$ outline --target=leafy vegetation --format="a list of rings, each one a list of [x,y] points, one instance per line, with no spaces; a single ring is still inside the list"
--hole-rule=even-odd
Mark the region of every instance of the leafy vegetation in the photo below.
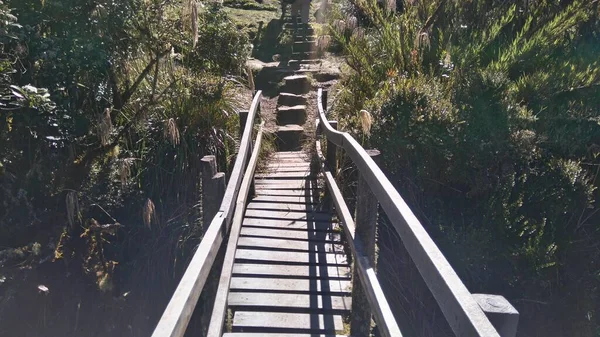
[[[600,329],[600,268],[598,200],[600,161],[600,15],[598,1],[529,1],[507,2],[488,0],[466,1],[399,1],[397,14],[382,9],[372,0],[359,0],[332,19],[329,33],[346,58],[348,71],[340,86],[334,107],[338,117],[364,144],[382,150],[383,165],[472,291],[500,293],[508,297],[522,313],[521,328],[524,336],[597,336]],[[361,109],[369,111],[374,122],[369,131],[361,126]]]
[[[97,290],[115,295],[113,303],[88,290],[80,325],[69,323],[69,317],[43,321],[44,328],[81,335],[114,329],[128,331],[128,321],[118,318],[121,310],[115,310],[114,326],[103,326],[93,320],[94,314],[105,309],[99,304],[141,307],[147,302],[146,292],[152,292],[152,301],[166,301],[191,250],[203,234],[200,203],[200,158],[206,154],[218,154],[223,171],[234,147],[237,125],[235,93],[241,90],[240,80],[250,48],[246,36],[238,34],[236,27],[219,7],[197,8],[195,2],[184,6],[178,1],[133,0],[117,1],[60,0],[50,1],[18,0],[0,4],[0,72],[0,236],[1,287],[18,287],[27,276],[14,266],[46,266],[46,273],[63,277],[45,277],[50,298],[44,305],[61,313],[61,307],[74,307],[82,294],[70,296],[68,284],[95,284]],[[9,297],[0,305],[10,307],[13,315],[24,315],[15,303],[30,303],[20,295]],[[36,335],[40,325],[3,327],[14,334]],[[152,324],[136,325],[140,335],[147,335]],[[164,305],[143,314],[156,316]],[[154,296],[158,288],[165,297]],[[11,316],[1,309],[8,323]]]

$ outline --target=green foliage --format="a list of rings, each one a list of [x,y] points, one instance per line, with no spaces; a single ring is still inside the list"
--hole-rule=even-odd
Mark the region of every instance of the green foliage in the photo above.
[[[536,310],[553,313],[568,293],[578,305],[563,310],[573,311],[568,320],[548,318],[546,335],[553,331],[553,324],[568,324],[572,335],[593,336],[599,318],[583,318],[597,310],[598,287],[590,285],[597,281],[600,257],[596,248],[600,235],[597,212],[600,123],[600,46],[597,42],[600,37],[598,2],[572,1],[559,4],[545,1],[526,4],[489,1],[435,1],[404,2],[402,12],[395,14],[379,8],[373,0],[356,1],[362,25],[355,27],[356,18],[348,17],[332,22],[329,32],[342,49],[351,73],[343,80],[335,106],[339,119],[360,138],[366,138],[366,145],[382,149],[384,165],[424,222],[438,237],[438,241],[463,279],[475,289],[494,290],[509,296],[533,298],[552,305],[542,309],[516,302],[525,313],[525,331],[539,327],[540,322],[530,323],[526,319],[537,315]],[[362,109],[372,111],[374,122],[370,137],[361,131],[358,112]]]
[[[135,286],[139,300],[153,285],[165,290],[172,287],[193,248],[203,234],[200,201],[200,158],[207,154],[217,154],[225,171],[229,154],[234,149],[237,126],[234,93],[241,89],[236,79],[248,55],[248,43],[222,11],[212,7],[195,17],[194,12],[177,1],[140,0],[114,1],[67,0],[53,1],[16,0],[0,6],[0,240],[0,246],[13,248],[28,247],[35,240],[41,242],[41,255],[54,257],[54,268],[68,268],[64,273],[97,285],[98,289],[118,296]],[[18,257],[0,261],[6,267],[29,261]],[[192,23],[195,19],[199,21],[197,35]]]
[[[253,0],[225,0],[222,5],[232,8],[236,8],[248,10],[256,10],[277,11],[278,9],[276,6],[260,4]]]
[[[244,67],[250,48],[249,43],[245,34],[240,34],[234,24],[220,8],[218,5],[211,5],[208,10],[202,13],[199,17],[199,38],[196,46],[186,62],[194,71],[207,71],[224,75],[232,73],[239,75]]]

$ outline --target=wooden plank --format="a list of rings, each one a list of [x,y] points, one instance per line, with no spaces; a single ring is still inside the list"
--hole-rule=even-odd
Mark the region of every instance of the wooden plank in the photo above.
[[[240,237],[238,243],[238,248],[266,250],[275,250],[271,252],[276,254],[282,251],[303,251],[307,253],[312,252],[320,252],[329,253],[334,252],[340,254],[344,254],[343,247],[340,243],[321,241],[309,241],[282,239],[262,238],[246,237]]]
[[[246,217],[250,217],[270,219],[276,218],[277,219],[297,220],[316,221],[328,221],[332,219],[332,213],[316,212],[311,213],[303,212],[272,211],[261,210],[247,209],[245,215]]]
[[[318,204],[319,200],[318,201],[318,196],[308,195],[310,196],[279,196],[261,195],[253,197],[252,202],[279,202],[290,203],[313,204]]]
[[[442,253],[412,211],[386,176],[355,139],[348,134],[334,130],[328,122],[324,112],[321,99],[323,90],[319,88],[317,101],[318,113],[321,129],[329,141],[343,148],[355,165],[368,184],[399,235],[410,256],[433,295],[456,336],[473,337],[501,337],[498,333]]]
[[[321,231],[314,231],[309,229],[302,231],[297,231],[282,229],[258,228],[247,227],[243,226],[241,231],[241,235],[244,236],[262,237],[269,238],[286,240],[287,239],[308,241],[327,242],[331,242],[340,243],[340,233]]]
[[[321,266],[295,265],[260,264],[243,263],[234,263],[233,274],[237,276],[268,276],[272,278],[315,278],[319,279],[323,278],[328,279],[346,279],[350,280],[351,276],[350,268],[347,266],[341,266],[327,265]]]
[[[302,179],[307,178],[316,179],[316,175],[306,170],[305,171],[285,172],[273,172],[259,173],[255,174],[255,178],[264,179]]]
[[[286,168],[290,167],[299,168],[310,168],[312,163],[308,162],[301,162],[297,163],[286,161],[281,161],[273,160],[268,162],[267,161],[266,167],[269,168]]]
[[[303,292],[338,292],[350,293],[352,284],[351,281],[347,279],[324,279],[320,280],[316,279],[293,279],[271,278],[234,277],[233,276],[230,286],[232,290],[277,290]]]
[[[271,165],[267,165],[258,172],[261,173],[267,173],[288,172],[311,172],[311,167],[308,165],[296,165],[282,166],[278,164],[275,164]]]
[[[222,337],[349,337],[344,335],[327,334],[301,333],[267,333],[261,332],[257,333],[241,332],[235,332],[233,333],[225,333]]]
[[[278,211],[301,212],[310,212],[317,206],[313,204],[313,205],[286,203],[278,203],[256,202],[251,202],[247,205],[247,209],[275,210]]]
[[[323,231],[333,231],[337,228],[338,224],[327,221],[316,222],[300,220],[287,220],[271,219],[249,218],[245,218],[243,222],[243,226],[261,227],[275,229],[298,230]]]
[[[329,332],[342,331],[344,328],[342,319],[340,315],[324,314],[285,313],[271,312],[257,312],[237,311],[234,316],[233,323],[233,327],[235,330],[247,328],[257,328],[288,329],[288,332],[296,332],[292,330],[303,330],[303,332],[311,332],[315,331],[320,332]],[[285,331],[276,331],[280,333]]]
[[[284,196],[298,196],[305,197],[316,198],[321,190],[317,188],[305,189],[277,189],[266,186],[265,187],[261,186],[256,186],[256,195]]]
[[[298,179],[255,179],[254,182],[257,188],[282,189],[309,189],[317,187],[317,183],[316,180]]]
[[[296,311],[315,311],[326,310],[341,311],[350,310],[351,306],[351,299],[350,295],[345,296],[331,295],[327,294],[323,295],[318,294],[272,293],[242,292],[230,292],[228,300],[230,307],[250,307],[254,310],[263,310],[266,308],[292,308]]]
[[[289,263],[300,264],[323,265],[345,265],[349,264],[345,255],[325,252],[276,252],[259,250],[245,249],[238,249],[236,252],[235,257],[238,262],[247,261],[252,261],[255,263]]]

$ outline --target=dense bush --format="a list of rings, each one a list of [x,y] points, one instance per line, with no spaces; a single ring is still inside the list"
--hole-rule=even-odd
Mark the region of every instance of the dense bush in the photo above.
[[[16,0],[0,5],[1,72],[0,143],[0,258],[2,286],[12,290],[24,279],[39,279],[51,288],[45,307],[63,314],[42,328],[64,335],[75,326],[61,308],[75,306],[77,301],[86,308],[75,336],[109,331],[116,325],[125,333],[133,315],[156,319],[191,251],[203,234],[203,225],[200,221],[200,158],[206,154],[217,154],[223,167],[235,145],[236,119],[234,93],[240,90],[231,78],[238,75],[248,54],[247,41],[220,10],[183,7],[179,1],[89,1],[85,0],[31,1]],[[16,303],[34,303],[24,299],[28,292],[18,291],[0,301],[0,322],[17,322],[16,317],[25,315]],[[129,311],[129,320],[120,318],[120,310],[115,310],[113,326],[92,318],[107,305],[140,307],[155,302],[145,313]],[[42,330],[38,324],[10,326],[2,325],[15,335],[33,335]],[[16,266],[38,267],[51,273],[25,277]],[[139,335],[148,335],[152,324],[138,324]],[[99,289],[116,297],[102,297],[89,289]]]
[[[598,2],[566,1],[560,2],[436,1],[403,2],[403,12],[395,14],[379,9],[373,0],[355,1],[363,18],[349,17],[331,24],[330,33],[343,49],[351,73],[343,80],[334,109],[346,126],[369,146],[378,147],[383,153],[384,166],[448,257],[459,274],[473,291],[503,293],[521,310],[523,335],[555,336],[598,336],[599,309],[600,254],[597,248],[600,237],[597,214],[600,131],[600,29]],[[361,127],[359,112],[363,108],[374,115],[370,136]]]

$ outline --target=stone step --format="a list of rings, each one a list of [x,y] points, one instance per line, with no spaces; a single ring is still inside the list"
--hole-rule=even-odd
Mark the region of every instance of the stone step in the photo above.
[[[277,108],[277,115],[276,119],[277,125],[288,125],[292,124],[299,125],[303,125],[306,121],[307,116],[306,111],[306,105],[297,105],[293,106],[282,106]]]
[[[291,75],[293,76],[288,76],[284,78],[285,84],[281,92],[284,92],[296,94],[304,94],[310,92],[310,81],[306,75]]]
[[[284,93],[279,93],[277,105],[280,106],[284,105],[285,106],[304,105],[307,103],[307,99],[305,96],[282,92]]]
[[[278,151],[297,151],[301,150],[304,139],[304,131],[302,127],[298,125],[286,125],[284,126],[278,126],[276,130],[276,144]]]
[[[295,68],[299,68],[301,65],[318,64],[322,62],[322,60],[318,59],[313,59],[311,60],[289,60],[288,63],[288,67]]]
[[[297,42],[311,42],[316,43],[317,39],[318,38],[314,35],[297,35],[294,37],[294,41]]]
[[[312,41],[298,41],[300,42],[295,42],[293,45],[293,52],[306,52],[315,51],[317,47],[316,42]]]
[[[295,59],[303,60],[308,59],[317,59],[318,57],[317,52],[315,51],[311,51],[309,52],[293,52],[292,54],[292,58]]]

